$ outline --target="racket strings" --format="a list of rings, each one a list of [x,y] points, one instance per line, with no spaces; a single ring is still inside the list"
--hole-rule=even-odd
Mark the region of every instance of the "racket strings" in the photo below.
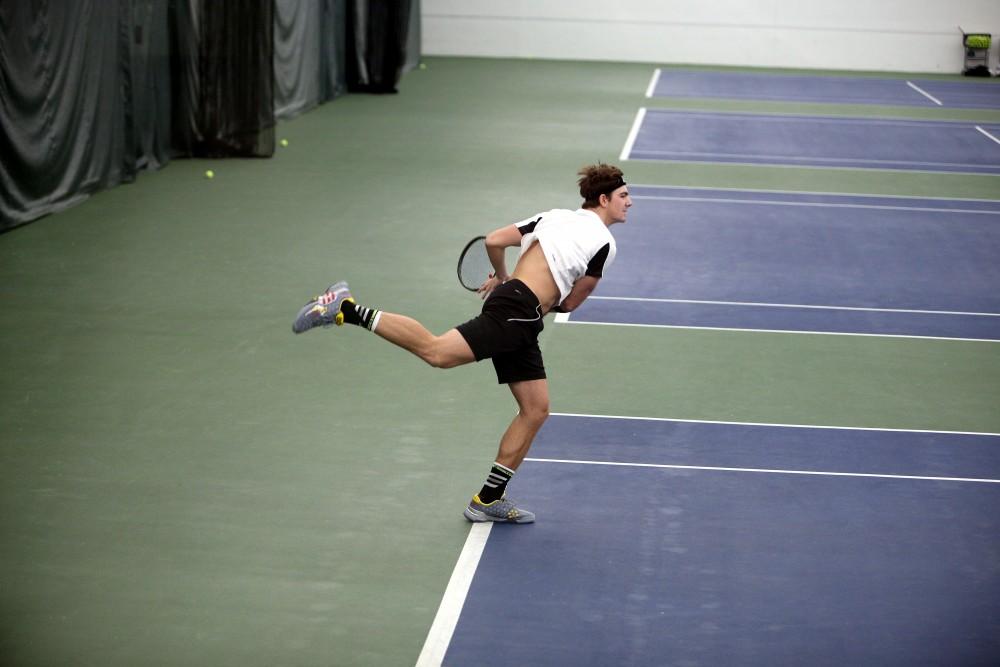
[[[459,260],[458,273],[461,284],[467,289],[475,291],[489,278],[493,271],[487,252],[484,238],[478,238],[469,243]]]

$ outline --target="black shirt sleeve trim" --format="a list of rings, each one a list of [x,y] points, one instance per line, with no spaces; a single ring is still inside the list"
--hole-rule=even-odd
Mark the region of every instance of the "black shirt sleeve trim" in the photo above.
[[[607,259],[610,249],[610,243],[606,243],[592,258],[588,264],[585,275],[598,278],[602,277],[604,265]]]
[[[534,220],[522,225],[519,225],[518,228],[523,236],[532,233],[538,223],[542,220],[542,216],[540,216]]]

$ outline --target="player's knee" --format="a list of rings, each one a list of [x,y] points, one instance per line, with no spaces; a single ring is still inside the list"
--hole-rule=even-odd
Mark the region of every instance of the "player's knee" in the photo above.
[[[420,354],[421,358],[430,366],[434,368],[446,368],[446,360],[437,352],[433,350],[429,350]]]
[[[430,345],[420,356],[426,363],[435,368],[444,369],[453,368],[461,363],[451,354],[436,340],[434,344]]]
[[[549,402],[546,400],[532,403],[523,406],[520,412],[523,418],[527,419],[540,426],[546,420],[549,415]]]
[[[453,368],[459,365],[459,362],[446,356],[440,355],[432,355],[425,357],[425,361],[432,367],[440,369],[448,369]]]

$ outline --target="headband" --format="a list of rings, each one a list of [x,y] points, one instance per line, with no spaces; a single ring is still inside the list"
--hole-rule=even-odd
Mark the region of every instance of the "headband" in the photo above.
[[[599,194],[603,194],[610,195],[610,193],[627,184],[624,179],[620,175],[613,184],[606,189],[602,190]]]

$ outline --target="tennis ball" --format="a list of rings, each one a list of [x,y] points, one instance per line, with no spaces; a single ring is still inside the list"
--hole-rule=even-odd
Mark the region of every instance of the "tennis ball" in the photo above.
[[[990,47],[991,37],[984,34],[968,34],[965,39],[965,45],[970,48],[977,49],[987,49]]]
[[[281,139],[280,141],[280,145],[283,147],[287,147],[289,144],[288,140],[286,139]]]
[[[210,179],[214,178],[214,171],[209,169],[210,170],[206,170],[205,174],[206,178]]]
[[[419,69],[424,70],[428,69],[427,68],[426,64],[420,62]]]

